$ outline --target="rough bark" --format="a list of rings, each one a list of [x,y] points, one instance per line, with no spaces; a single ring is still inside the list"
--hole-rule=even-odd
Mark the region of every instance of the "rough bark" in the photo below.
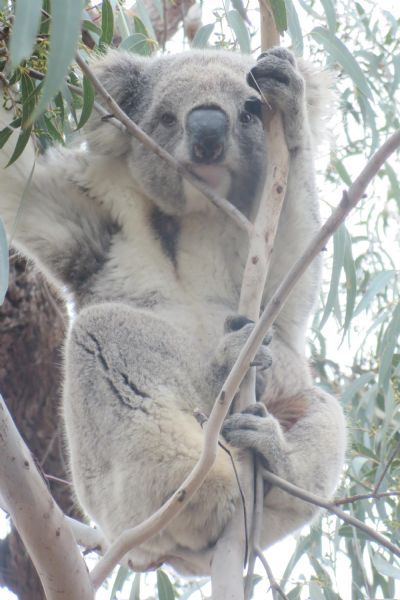
[[[61,347],[64,336],[66,319],[63,305],[38,273],[22,259],[15,257],[11,260],[10,286],[4,304],[0,310],[0,390],[13,416],[17,426],[36,460],[45,473],[68,480],[62,448],[62,430],[59,412],[61,392]],[[17,595],[20,600],[42,600],[44,595],[34,568],[16,532],[12,530],[9,536],[0,543],[0,584],[7,587]],[[50,483],[51,492],[64,511],[70,514],[74,513],[70,486]]]

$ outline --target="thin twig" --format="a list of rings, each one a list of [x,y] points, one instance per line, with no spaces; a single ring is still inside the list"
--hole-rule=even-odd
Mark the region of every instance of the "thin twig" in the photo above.
[[[353,526],[362,531],[375,541],[389,550],[395,555],[400,557],[400,547],[394,544],[381,534],[358,519],[350,515],[339,508],[335,505],[334,501],[329,501],[323,498],[296,486],[288,482],[267,470],[263,469],[262,473],[265,480],[275,486],[279,487],[293,496],[320,507],[336,515],[345,522]]]
[[[386,475],[391,464],[400,451],[400,440],[389,457],[384,469],[377,482],[374,489],[374,494],[377,494],[380,487]]]
[[[82,71],[91,82],[97,93],[103,98],[111,113],[118,120],[125,126],[127,131],[137,139],[148,149],[154,153],[173,168],[194,187],[198,190],[216,206],[223,211],[235,222],[238,227],[247,232],[252,231],[252,226],[248,219],[237,209],[229,202],[219,196],[214,192],[201,180],[193,174],[187,168],[161,147],[137,125],[131,120],[107,91],[96,76],[93,71],[79,55],[76,55],[76,61]]]
[[[339,498],[334,500],[333,503],[336,506],[347,504],[351,504],[361,500],[377,500],[386,497],[391,497],[396,496],[400,497],[400,492],[392,491],[388,491],[384,492],[378,493],[373,492],[369,493],[353,495],[353,496]]]
[[[283,600],[288,600],[288,598],[276,580],[270,567],[268,562],[265,557],[262,551],[259,547],[255,547],[255,551],[266,572],[270,585],[272,594],[274,600],[278,600],[279,595]]]

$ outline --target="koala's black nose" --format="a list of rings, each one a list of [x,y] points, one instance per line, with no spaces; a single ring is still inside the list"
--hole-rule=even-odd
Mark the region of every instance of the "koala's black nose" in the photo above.
[[[226,114],[220,109],[212,107],[205,107],[192,110],[188,116],[187,121],[187,128],[189,139],[191,158],[193,162],[210,164],[218,162],[223,158],[227,132],[228,128],[228,120]]]

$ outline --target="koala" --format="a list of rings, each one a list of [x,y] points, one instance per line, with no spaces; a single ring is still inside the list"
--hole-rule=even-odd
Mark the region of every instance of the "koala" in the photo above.
[[[19,161],[1,172],[0,185],[0,215],[11,233],[16,219],[13,242],[66,295],[74,313],[65,346],[65,375],[63,413],[72,479],[79,504],[111,542],[125,529],[143,522],[173,494],[200,457],[204,433],[194,416],[195,408],[208,415],[225,379],[255,324],[237,313],[242,277],[248,249],[248,235],[160,158],[96,113],[91,118],[85,134],[68,147],[54,148],[38,158],[20,211],[19,206],[35,157],[31,146]],[[269,152],[260,116],[262,99],[281,112],[290,159],[288,184],[263,301],[264,306],[320,225],[314,174],[314,156],[326,110],[328,85],[324,74],[278,47],[265,53],[258,59],[224,51],[197,51],[145,58],[115,50],[93,65],[99,78],[127,114],[157,142],[210,187],[251,219],[264,181]],[[318,257],[297,284],[277,319],[272,336],[265,339],[254,360],[258,367],[257,404],[227,418],[221,433],[239,468],[244,451],[251,449],[272,472],[311,492],[329,497],[337,485],[345,453],[345,424],[339,401],[314,385],[305,358],[305,339],[308,320],[319,289],[321,262]],[[220,448],[214,465],[195,497],[164,530],[129,553],[135,568],[147,569],[167,561],[180,573],[209,573],[214,545],[240,502],[240,492],[229,455]],[[261,543],[265,548],[312,520],[317,509],[274,487],[266,491]],[[7,163],[13,144],[3,147],[3,165]],[[10,115],[2,111],[3,127],[11,121]]]

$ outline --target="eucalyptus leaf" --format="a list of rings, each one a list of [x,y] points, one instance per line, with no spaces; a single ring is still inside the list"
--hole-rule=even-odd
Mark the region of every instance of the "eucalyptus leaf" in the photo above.
[[[32,130],[32,126],[25,129],[21,129],[17,142],[11,157],[8,162],[7,167],[14,163],[21,155],[29,141]]]
[[[85,75],[83,81],[83,104],[79,120],[77,127],[79,129],[85,125],[89,118],[92,112],[94,103],[95,93],[92,85]]]
[[[102,18],[101,23],[101,35],[99,43],[108,46],[112,43],[114,31],[114,18],[112,6],[110,0],[103,0],[102,5],[101,14]]]
[[[141,573],[136,573],[132,586],[130,591],[129,600],[140,600],[140,591],[141,577]]]
[[[321,0],[321,4],[322,4],[324,9],[326,18],[330,32],[334,34],[336,30],[337,23],[336,16],[335,6],[332,0]]]
[[[396,346],[399,342],[400,328],[400,304],[397,305],[394,311],[392,319],[387,328],[382,341],[382,346],[380,359],[379,380],[378,382],[380,387],[384,390],[386,390],[388,386],[391,373],[393,355]]]
[[[230,27],[233,31],[242,53],[249,54],[251,53],[251,45],[249,33],[242,17],[237,10],[230,10],[226,15],[227,21]]]
[[[270,0],[270,4],[273,14],[276,27],[279,32],[282,33],[287,30],[287,17],[286,13],[285,0]]]
[[[345,240],[346,232],[344,227],[342,224],[333,235],[333,246],[334,248],[332,272],[330,286],[327,298],[323,315],[320,323],[319,328],[322,329],[333,309],[335,301],[337,298],[341,271],[343,267],[345,251]]]
[[[12,65],[15,67],[24,59],[28,58],[31,54],[36,41],[36,37],[38,32],[41,19],[42,0],[30,0],[25,2],[21,0],[15,3],[15,13],[10,42],[10,57]]]
[[[371,89],[363,72],[354,57],[354,54],[345,46],[341,40],[326,29],[322,27],[318,26],[311,31],[311,35],[317,42],[322,44],[328,54],[337,62],[342,66],[346,73],[350,76],[354,83],[367,98],[372,99]]]
[[[355,266],[352,251],[352,243],[351,238],[345,226],[344,225],[345,237],[344,236],[345,241],[343,263],[346,279],[346,306],[345,319],[343,327],[344,333],[345,334],[352,320],[357,290],[357,286]]]
[[[215,23],[207,24],[201,27],[196,33],[192,42],[191,46],[194,48],[203,48],[207,47],[208,41],[215,27]]]
[[[0,304],[3,304],[8,287],[9,269],[8,244],[6,233],[2,219],[0,217]]]
[[[367,310],[370,307],[371,303],[378,293],[382,292],[387,286],[396,274],[395,270],[389,270],[376,273],[371,280],[368,287],[361,300],[357,306],[354,312],[354,317],[361,313],[363,310]]]
[[[297,56],[303,56],[304,51],[303,36],[299,19],[294,4],[292,0],[285,0],[286,11],[287,19],[287,26],[290,37],[291,38],[294,52]]]
[[[157,582],[158,596],[159,600],[175,600],[175,594],[174,589],[167,574],[163,570],[159,569],[157,571]]]
[[[124,584],[130,574],[130,569],[124,566],[120,566],[117,573],[112,589],[110,595],[110,600],[116,600],[116,596],[117,592],[121,591]]]
[[[371,559],[375,567],[382,575],[396,579],[400,579],[400,566],[396,566],[388,561],[381,555],[376,553],[372,553]]]
[[[146,36],[141,33],[134,33],[126,38],[120,45],[119,48],[137,54],[145,56],[151,55],[154,49],[154,42]]]
[[[31,117],[31,121],[35,120],[46,108],[49,103],[62,86],[69,66],[74,57],[81,31],[80,29],[82,10],[85,4],[85,0],[75,0],[71,3],[64,0],[52,0],[52,16],[50,28],[50,46],[48,60],[48,68],[41,95],[33,116]]]
[[[148,33],[153,40],[158,40],[152,23],[145,5],[141,0],[137,0],[136,5],[136,9],[138,14]]]

